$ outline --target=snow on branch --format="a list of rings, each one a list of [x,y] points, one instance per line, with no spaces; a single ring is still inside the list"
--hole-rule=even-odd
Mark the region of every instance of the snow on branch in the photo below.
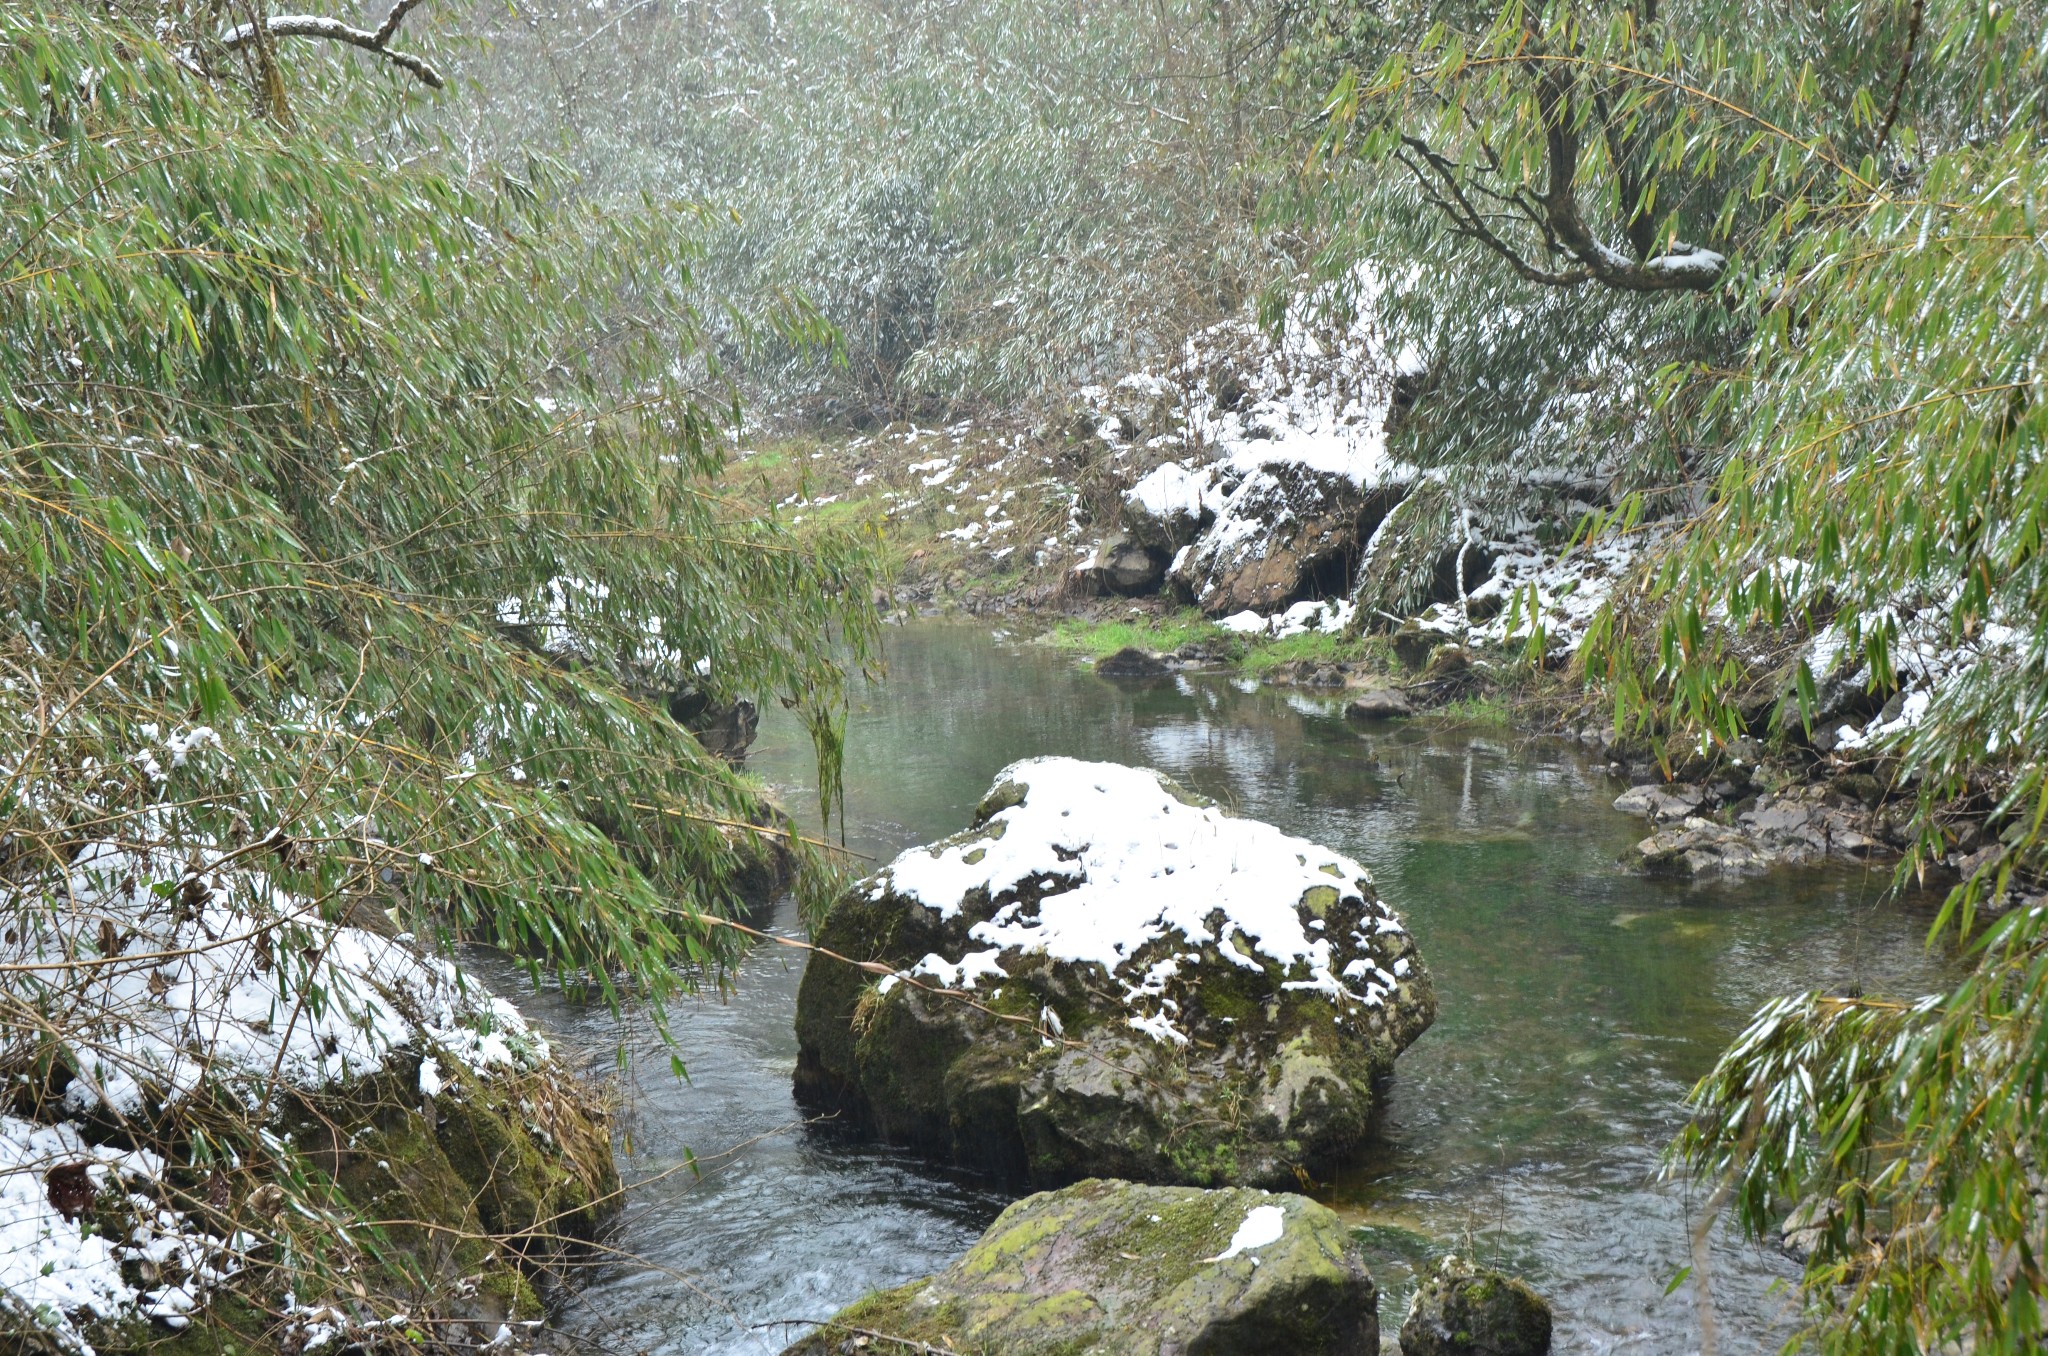
[[[270,38],[307,37],[339,42],[376,54],[409,72],[430,88],[441,88],[445,80],[431,64],[416,55],[391,49],[389,43],[395,37],[404,18],[422,0],[396,0],[384,19],[375,31],[358,28],[331,17],[312,15],[272,15],[260,24],[240,24],[224,33],[221,41],[228,49],[238,49],[255,41],[259,33]]]

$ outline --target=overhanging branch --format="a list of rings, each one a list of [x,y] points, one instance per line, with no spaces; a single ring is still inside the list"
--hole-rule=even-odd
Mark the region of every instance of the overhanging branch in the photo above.
[[[260,25],[242,23],[223,34],[222,45],[233,51],[255,42],[259,35],[270,38],[304,37],[339,42],[377,55],[412,74],[429,88],[441,88],[445,82],[439,72],[423,58],[389,47],[406,15],[423,0],[396,0],[384,19],[375,31],[358,28],[331,17],[312,15],[278,15],[265,18]]]

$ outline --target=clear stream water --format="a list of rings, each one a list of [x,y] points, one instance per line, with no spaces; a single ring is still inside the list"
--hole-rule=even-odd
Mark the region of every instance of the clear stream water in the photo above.
[[[1348,726],[1337,701],[1247,687],[1219,674],[1138,686],[1099,678],[1062,655],[960,626],[921,624],[890,633],[888,680],[864,690],[850,724],[847,772],[848,845],[878,859],[960,828],[997,769],[1022,756],[1061,754],[1152,765],[1228,805],[1361,858],[1407,920],[1438,985],[1440,1018],[1396,1066],[1377,1142],[1321,1194],[1354,1224],[1381,1287],[1389,1335],[1405,1305],[1415,1265],[1452,1246],[1527,1274],[1557,1304],[1559,1352],[1687,1352],[1699,1348],[1700,1287],[1666,1288],[1689,1258],[1696,1194],[1659,1180],[1660,1154],[1682,1121],[1681,1098],[1761,1001],[1806,986],[1917,993],[1941,981],[1947,964],[1923,948],[1930,901],[1885,899],[1886,871],[1802,871],[1736,885],[1694,886],[1641,879],[1618,864],[1644,828],[1609,805],[1622,786],[1569,745],[1499,733]],[[791,1094],[793,1004],[803,953],[762,945],[741,968],[733,996],[688,1001],[673,1022],[690,1080],[682,1083],[642,1024],[538,994],[526,1005],[600,1073],[614,1073],[623,1049],[620,1166],[633,1189],[620,1243],[648,1265],[603,1268],[566,1317],[566,1326],[612,1352],[772,1354],[800,1331],[774,1321],[824,1317],[862,1294],[939,1269],[969,1246],[1009,1198],[990,1184],[824,1127],[803,1127]],[[1715,1229],[1708,1288],[1722,1353],[1773,1349],[1787,1330],[1789,1261]],[[792,722],[768,720],[751,763],[800,812],[815,801],[808,751]],[[784,936],[803,935],[787,900],[763,921]]]

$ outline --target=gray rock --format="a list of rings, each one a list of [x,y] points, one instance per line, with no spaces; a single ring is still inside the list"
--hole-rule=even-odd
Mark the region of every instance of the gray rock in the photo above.
[[[995,1356],[1269,1356],[1378,1356],[1377,1289],[1344,1224],[1328,1209],[1298,1195],[1239,1190],[1206,1191],[1091,1179],[1057,1192],[1035,1195],[1010,1206],[966,1255],[940,1274],[871,1296],[788,1348],[784,1356],[865,1356],[879,1350],[980,1352]]]
[[[1195,542],[1216,519],[1216,512],[1226,499],[1225,468],[1216,466],[1191,467],[1175,461],[1153,469],[1126,492],[1122,504],[1122,523],[1134,541],[1172,553]]]
[[[1096,672],[1102,676],[1122,678],[1156,678],[1165,676],[1171,671],[1163,657],[1151,651],[1128,646],[1100,660],[1096,665]]]
[[[1006,768],[964,833],[906,854],[835,902],[815,937],[820,947],[895,971],[887,978],[821,959],[807,968],[797,999],[798,1093],[809,1106],[841,1113],[885,1138],[1011,1177],[1050,1185],[1098,1174],[1169,1183],[1283,1185],[1341,1159],[1365,1138],[1375,1104],[1374,1085],[1435,1016],[1434,990],[1412,940],[1355,861],[1223,811],[1148,770],[1046,758]]]
[[[1650,784],[1632,787],[1617,797],[1613,804],[1616,810],[1661,822],[1681,821],[1693,815],[1706,800],[1706,792],[1700,786],[1683,783],[1672,783],[1667,785]]]
[[[1110,592],[1125,596],[1147,596],[1158,592],[1165,578],[1168,559],[1166,555],[1153,548],[1133,543],[1123,543],[1108,552],[1101,565],[1103,584]]]
[[[1366,690],[1348,703],[1345,709],[1346,718],[1364,721],[1375,721],[1408,717],[1414,715],[1414,707],[1403,691],[1392,688]]]
[[[1404,1356],[1543,1356],[1551,1350],[1553,1320],[1549,1304],[1524,1282],[1494,1270],[1478,1267],[1455,1256],[1447,1256],[1418,1287],[1400,1331],[1400,1348]]]
[[[745,699],[722,701],[697,688],[685,687],[667,696],[666,705],[671,718],[689,730],[708,751],[730,761],[741,761],[756,736],[759,714],[754,703]]]
[[[1695,877],[1737,877],[1757,873],[1783,859],[1782,855],[1761,845],[1738,829],[1695,817],[1685,820],[1680,826],[1663,830],[1640,842],[1637,847],[1643,866],[1654,872]]]
[[[1068,571],[1061,590],[1068,597],[1087,598],[1109,593],[1124,596],[1144,596],[1157,593],[1166,576],[1167,555],[1159,550],[1130,540],[1121,534],[1114,534],[1098,542],[1088,557]]]

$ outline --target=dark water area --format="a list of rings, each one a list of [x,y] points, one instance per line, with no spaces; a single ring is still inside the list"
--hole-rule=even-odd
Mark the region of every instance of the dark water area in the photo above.
[[[1758,1005],[1776,994],[1812,987],[1917,994],[1943,982],[1949,964],[1923,947],[1932,901],[1887,898],[1888,870],[1817,869],[1716,886],[1645,880],[1620,864],[1644,826],[1610,807],[1622,784],[1569,745],[1481,727],[1459,731],[1347,725],[1337,700],[1262,689],[1218,674],[1136,685],[1101,679],[1059,654],[964,627],[924,624],[891,632],[888,680],[863,690],[848,730],[847,844],[877,860],[960,828],[996,771],[1015,759],[1051,753],[1151,765],[1241,811],[1360,858],[1405,918],[1437,980],[1438,1023],[1397,1063],[1377,1140],[1319,1194],[1354,1224],[1381,1286],[1391,1335],[1420,1262],[1449,1247],[1522,1271],[1557,1303],[1559,1352],[1686,1352],[1699,1349],[1701,1286],[1666,1287],[1691,1258],[1700,1194],[1661,1178],[1662,1152],[1683,1120],[1682,1097]],[[688,1082],[670,1074],[668,1052],[638,1023],[541,995],[527,1003],[563,1044],[621,1082],[620,1165],[632,1190],[620,1246],[651,1265],[606,1268],[566,1316],[567,1327],[619,1352],[772,1354],[801,1331],[778,1320],[823,1318],[861,1294],[939,1269],[965,1249],[1010,1198],[992,1185],[826,1127],[803,1127],[790,1091],[800,952],[762,945],[739,971],[731,995],[686,1000],[673,1023]],[[1776,1349],[1792,1319],[1789,1260],[1713,1228],[1705,1284],[1723,1353]],[[769,719],[750,765],[810,823],[816,815],[809,751],[793,721]],[[787,900],[766,919],[780,935],[803,935]]]

